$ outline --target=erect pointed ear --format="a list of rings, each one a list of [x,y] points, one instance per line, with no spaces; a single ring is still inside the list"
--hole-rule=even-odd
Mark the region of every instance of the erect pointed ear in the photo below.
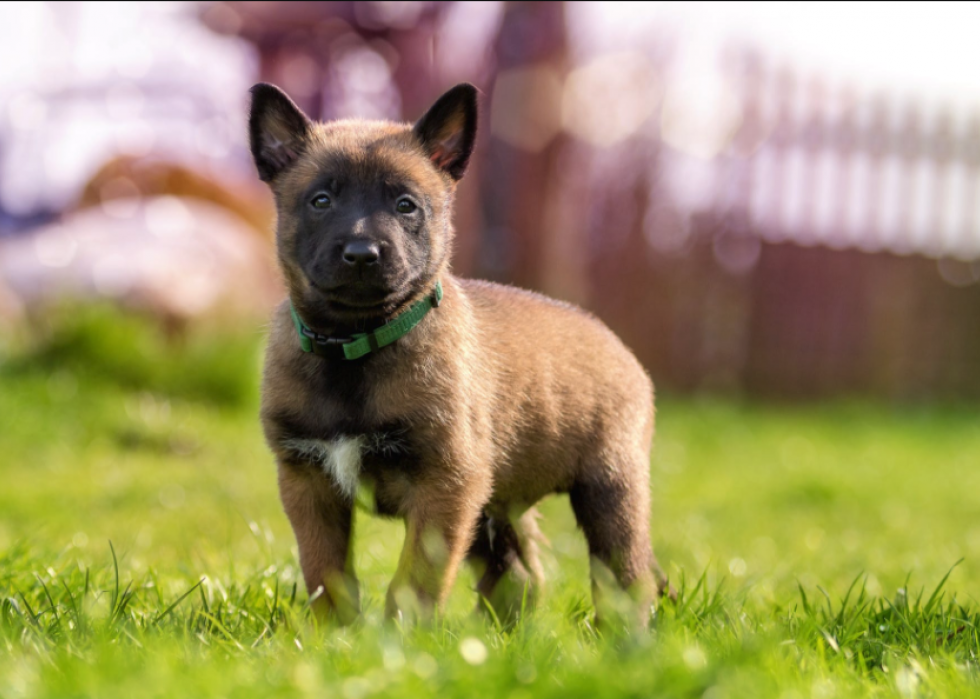
[[[415,125],[413,130],[428,155],[435,165],[450,175],[454,180],[458,180],[463,176],[474,146],[477,126],[477,89],[469,83],[461,83],[443,94],[419,121]]]
[[[261,82],[250,89],[252,97],[249,122],[250,146],[261,181],[270,182],[284,169],[294,162],[304,151],[312,123],[304,113],[278,87]]]

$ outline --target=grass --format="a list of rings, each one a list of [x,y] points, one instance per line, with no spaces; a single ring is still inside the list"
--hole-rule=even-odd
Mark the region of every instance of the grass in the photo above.
[[[678,601],[660,606],[649,637],[626,642],[600,638],[592,628],[585,547],[564,497],[544,502],[548,591],[541,607],[510,631],[473,615],[472,576],[460,575],[445,618],[431,628],[391,628],[382,623],[383,597],[401,545],[402,525],[360,515],[355,548],[365,605],[363,618],[351,628],[318,628],[308,615],[291,532],[277,501],[273,466],[257,425],[260,326],[231,337],[218,330],[169,345],[147,324],[98,309],[66,315],[31,343],[5,348],[0,363],[0,697],[338,696],[347,699],[411,696],[578,696],[754,697],[979,696],[980,490],[980,410],[966,408],[894,407],[858,402],[789,407],[669,396],[659,399],[657,444],[652,464],[655,504],[652,526],[657,553],[680,592]]]

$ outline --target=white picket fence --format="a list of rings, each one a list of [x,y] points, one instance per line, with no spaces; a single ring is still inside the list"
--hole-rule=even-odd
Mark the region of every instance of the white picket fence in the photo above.
[[[743,75],[744,120],[731,150],[719,160],[719,207],[745,216],[753,228],[767,240],[826,246],[972,260],[980,257],[980,110],[972,113],[886,96],[868,96],[829,91],[818,82],[787,72],[766,71],[758,68]]]

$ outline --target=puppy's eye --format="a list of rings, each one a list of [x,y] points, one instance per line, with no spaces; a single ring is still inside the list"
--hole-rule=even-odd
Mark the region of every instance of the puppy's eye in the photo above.
[[[328,209],[332,204],[332,200],[328,194],[321,192],[314,196],[310,203],[311,206],[317,209]]]
[[[396,209],[399,213],[406,214],[411,214],[417,210],[417,206],[410,200],[402,196],[396,203]]]

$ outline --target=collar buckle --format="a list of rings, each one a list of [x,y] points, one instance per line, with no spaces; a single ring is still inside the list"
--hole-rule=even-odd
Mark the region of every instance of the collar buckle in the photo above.
[[[300,327],[300,333],[318,345],[327,346],[339,346],[353,341],[353,338],[340,338],[327,336],[316,332],[306,327]]]

